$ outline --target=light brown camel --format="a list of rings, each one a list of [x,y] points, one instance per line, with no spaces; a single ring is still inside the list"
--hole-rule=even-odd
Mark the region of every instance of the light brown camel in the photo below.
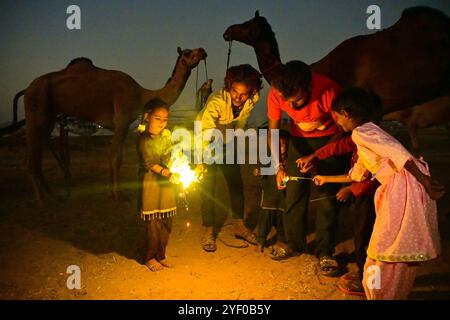
[[[201,110],[204,106],[209,96],[212,92],[212,85],[213,79],[207,79],[197,91],[196,96],[196,102],[195,106],[196,110]]]
[[[419,149],[419,140],[417,136],[417,129],[430,127],[430,126],[446,124],[450,121],[450,95],[446,95],[420,105],[415,106],[405,109],[386,114],[382,119],[386,121],[401,121],[407,129],[410,137],[412,147],[417,150]]]
[[[132,78],[123,72],[103,69],[94,66],[91,60],[84,58],[74,59],[65,69],[43,75],[33,81],[25,91],[24,97],[27,146],[27,169],[32,182],[37,199],[42,200],[49,189],[45,182],[42,172],[42,145],[47,142],[55,124],[55,118],[60,114],[97,123],[103,127],[114,130],[110,160],[111,193],[114,199],[118,199],[120,195],[118,183],[118,175],[122,160],[122,150],[129,126],[142,113],[147,102],[156,98],[166,102],[170,106],[175,102],[183,90],[193,68],[197,66],[200,61],[206,59],[207,54],[203,48],[182,50],[178,47],[178,57],[171,77],[163,88],[156,90],[148,90],[142,87]],[[68,172],[68,160],[64,153],[67,148],[67,136],[65,132],[61,132],[62,151],[59,161],[62,166],[66,176]]]
[[[393,26],[370,35],[353,37],[343,42],[322,59],[310,65],[312,71],[323,74],[333,79],[343,87],[358,86],[371,90],[378,94],[382,100],[384,113],[391,112],[427,102],[440,97],[448,93],[450,86],[450,19],[440,11],[426,7],[413,7],[405,10],[399,20]],[[260,69],[269,83],[274,71],[281,62],[277,41],[271,27],[266,20],[256,12],[255,17],[247,22],[231,26],[226,30],[223,36],[226,41],[237,40],[253,47],[255,51]]]

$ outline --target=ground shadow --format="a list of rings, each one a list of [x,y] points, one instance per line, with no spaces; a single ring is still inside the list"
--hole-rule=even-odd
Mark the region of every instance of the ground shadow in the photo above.
[[[419,276],[416,278],[413,291],[410,293],[409,298],[412,299],[422,299],[445,300],[450,300],[450,273],[446,272],[444,273],[436,273]]]

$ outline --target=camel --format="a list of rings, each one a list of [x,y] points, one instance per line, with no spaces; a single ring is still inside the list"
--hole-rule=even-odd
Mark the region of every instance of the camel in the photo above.
[[[209,96],[212,92],[212,85],[213,79],[207,79],[197,91],[196,96],[196,102],[195,106],[196,110],[201,110],[204,106]]]
[[[372,91],[380,96],[383,106],[383,112],[387,113],[425,103],[439,98],[449,93],[450,83],[450,19],[440,11],[426,7],[414,7],[404,10],[400,19],[393,26],[370,35],[358,36],[349,39],[343,42],[322,59],[310,65],[312,72],[323,74],[334,80],[344,88],[352,86],[359,86]],[[226,41],[236,40],[254,48],[260,69],[269,84],[277,67],[282,63],[280,57],[277,41],[271,27],[265,18],[260,16],[258,10],[254,18],[246,22],[228,27],[223,36]]]
[[[417,136],[417,128],[425,128],[436,125],[440,125],[448,123],[450,120],[450,95],[446,95],[423,104],[390,113],[384,115],[383,120],[388,121],[401,121],[407,129],[409,134],[412,147],[417,151],[419,148],[419,140]]]
[[[175,67],[171,76],[163,88],[156,90],[149,90],[142,87],[131,77],[123,72],[98,68],[88,58],[78,58],[71,61],[65,69],[43,75],[34,80],[24,91],[25,116],[27,148],[27,170],[32,182],[37,201],[42,202],[49,190],[42,173],[42,151],[43,143],[47,142],[54,126],[56,117],[60,115],[76,118],[96,123],[105,128],[114,130],[110,160],[111,195],[116,200],[121,198],[118,182],[118,175],[122,160],[123,146],[130,124],[144,112],[145,105],[151,100],[156,98],[166,102],[170,106],[175,102],[183,90],[193,68],[197,66],[200,61],[206,59],[207,55],[203,48],[182,50],[178,47],[178,56]],[[70,176],[68,172],[67,139],[67,133],[61,125],[61,156],[56,158],[64,171],[66,182]],[[20,92],[15,96],[14,114],[17,114],[17,100]],[[17,127],[17,115],[15,121],[12,125]]]

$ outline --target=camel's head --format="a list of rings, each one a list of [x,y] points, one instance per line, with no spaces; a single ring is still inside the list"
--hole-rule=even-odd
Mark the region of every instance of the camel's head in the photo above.
[[[183,50],[179,47],[178,46],[179,61],[182,65],[187,66],[192,69],[193,68],[194,68],[198,65],[201,60],[205,60],[207,56],[207,55],[206,51],[202,48],[190,49],[185,49]]]
[[[252,46],[259,40],[267,36],[274,37],[273,32],[271,27],[267,21],[264,17],[259,16],[259,11],[256,10],[255,17],[248,21],[241,24],[231,25],[233,26],[228,27],[223,35],[224,41],[230,41],[235,40],[246,44]]]

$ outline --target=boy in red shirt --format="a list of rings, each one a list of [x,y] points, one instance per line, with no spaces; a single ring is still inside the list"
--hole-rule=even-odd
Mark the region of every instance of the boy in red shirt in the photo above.
[[[311,182],[306,180],[289,183],[284,187],[282,181],[287,176],[299,176],[296,160],[301,157],[312,153],[329,142],[332,137],[341,134],[332,119],[331,104],[341,87],[332,80],[322,75],[311,73],[309,66],[300,61],[291,61],[279,67],[277,75],[272,82],[268,98],[268,115],[269,129],[279,129],[283,111],[289,115],[291,123],[289,151],[286,163],[280,163],[277,172],[277,187],[281,190],[286,188],[286,207],[283,216],[283,222],[287,244],[289,248],[284,258],[307,251],[306,234],[308,206],[310,195]],[[317,211],[316,222],[316,254],[318,258],[322,274],[329,276],[337,276],[338,264],[333,257],[334,251],[338,205],[335,196],[337,190],[335,185],[330,184],[317,189],[322,199]],[[338,158],[332,157],[319,163],[316,172],[341,173],[345,170]]]

